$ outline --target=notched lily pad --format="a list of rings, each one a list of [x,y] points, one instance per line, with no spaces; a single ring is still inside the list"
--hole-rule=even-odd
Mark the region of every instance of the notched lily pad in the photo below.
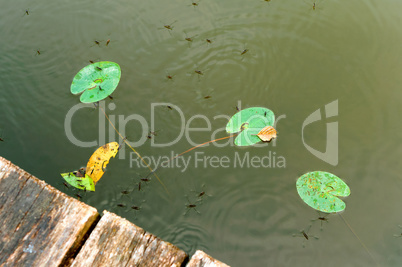
[[[226,131],[229,133],[236,133],[242,131],[235,139],[235,144],[238,146],[247,146],[252,145],[261,141],[261,140],[258,136],[259,132],[264,128],[268,126],[273,126],[275,119],[274,113],[270,110],[266,108],[258,107],[253,107],[242,110],[237,113],[231,118],[226,126]]]
[[[346,205],[339,197],[345,197],[350,195],[350,190],[346,183],[336,176],[330,173],[321,171],[313,171],[315,172],[310,172],[303,175],[297,180],[296,185],[298,193],[302,200],[311,207],[317,210],[328,213],[332,213],[339,212],[345,209]]]
[[[99,101],[109,96],[116,88],[120,80],[121,75],[121,71],[120,67],[117,63],[106,61],[101,61],[88,65],[79,71],[75,76],[72,82],[70,90],[72,94],[78,94],[83,92],[79,100],[84,103],[91,103]]]
[[[70,185],[74,187],[82,190],[95,191],[95,185],[92,179],[87,175],[84,177],[76,175],[78,173],[76,172],[72,172],[68,173],[61,173],[61,175]]]

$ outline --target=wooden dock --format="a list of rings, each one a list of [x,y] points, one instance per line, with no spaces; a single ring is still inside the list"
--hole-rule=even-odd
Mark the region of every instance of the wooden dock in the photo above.
[[[112,213],[104,211],[101,217],[96,209],[61,192],[26,172],[0,156],[0,266],[171,266],[204,267],[211,266],[222,267],[227,265],[214,259],[201,251],[196,251],[189,261],[187,254],[175,246],[162,240],[130,222]]]

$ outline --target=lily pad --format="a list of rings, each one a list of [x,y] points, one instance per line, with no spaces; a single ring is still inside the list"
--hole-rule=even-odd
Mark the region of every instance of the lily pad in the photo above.
[[[106,61],[102,61],[100,62],[96,62],[85,67],[78,72],[75,76],[72,82],[71,87],[71,94],[78,94],[83,92],[79,100],[84,103],[91,103],[99,101],[109,96],[116,88],[120,80],[121,75],[121,71],[120,67],[117,63]]]
[[[236,133],[242,131],[235,139],[235,144],[238,146],[247,146],[252,145],[261,141],[261,140],[257,135],[264,127],[269,126],[273,126],[275,119],[274,113],[270,110],[266,108],[260,107],[253,107],[242,110],[234,115],[229,121],[225,128],[228,133]]]
[[[72,172],[68,173],[61,173],[61,176],[72,186],[82,190],[95,191],[95,185],[92,179],[87,175],[84,176],[86,177],[80,177],[75,175],[76,172]]]
[[[315,172],[310,172],[303,175],[297,180],[296,185],[298,193],[302,200],[311,207],[317,210],[328,213],[334,213],[339,212],[345,209],[346,205],[339,197],[345,197],[350,195],[350,190],[346,183],[344,182],[338,177],[330,173],[321,171],[313,171]]]

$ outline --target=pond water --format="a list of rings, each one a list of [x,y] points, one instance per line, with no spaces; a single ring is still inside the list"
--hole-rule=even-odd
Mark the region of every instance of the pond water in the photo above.
[[[376,266],[399,266],[402,259],[402,238],[393,237],[402,233],[401,188],[402,127],[398,117],[402,112],[402,74],[402,36],[401,1],[331,1],[259,0],[247,1],[231,0],[169,1],[156,0],[76,1],[3,1],[0,11],[0,82],[1,86],[0,115],[0,155],[69,195],[76,197],[77,190],[65,188],[60,173],[83,167],[98,146],[110,141],[122,142],[99,110],[87,105],[79,109],[79,97],[70,93],[71,82],[77,72],[91,61],[114,61],[122,67],[122,77],[112,99],[100,103],[116,126],[145,160],[155,160],[185,151],[196,144],[227,136],[224,130],[228,119],[240,108],[259,106],[271,109],[276,114],[278,138],[269,144],[259,147],[235,147],[232,140],[223,140],[188,152],[173,166],[158,169],[156,173],[167,189],[151,174],[149,182],[141,181],[149,172],[126,145],[109,164],[106,173],[96,186],[96,193],[80,192],[83,201],[99,209],[112,211],[191,254],[200,249],[231,266]],[[336,174],[349,185],[352,194],[344,199],[347,206],[342,215],[358,237],[349,228],[338,214],[327,216],[328,222],[316,220],[320,215],[301,200],[296,191],[296,179],[312,170],[323,170]],[[307,118],[318,109],[322,119],[309,124]],[[263,165],[250,163],[252,157],[263,160]],[[205,128],[191,131],[181,136],[182,129]],[[309,241],[301,237],[301,230],[308,232]],[[325,152],[327,141],[329,158],[315,151]],[[220,165],[214,161],[224,158],[229,161]],[[190,163],[186,167],[181,166],[183,158]],[[156,131],[156,136],[147,137],[149,131]],[[185,207],[192,204],[197,204],[196,209]],[[327,128],[331,130],[327,139]]]

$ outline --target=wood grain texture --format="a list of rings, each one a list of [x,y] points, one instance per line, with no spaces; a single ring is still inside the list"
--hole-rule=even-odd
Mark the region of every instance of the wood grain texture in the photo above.
[[[1,220],[0,229],[0,266],[58,266],[66,263],[68,259],[80,246],[86,233],[98,219],[99,215],[96,209],[66,195],[43,182],[1,157],[0,158],[0,216]]]
[[[229,267],[229,266],[211,257],[204,252],[200,250],[197,250],[190,260],[186,267]]]
[[[104,211],[101,219],[93,231],[75,259],[71,265],[75,267],[82,266],[175,266],[179,267],[187,257],[186,253],[182,251],[173,245],[160,239],[122,218],[110,212]]]
[[[99,215],[95,208],[89,206],[57,190],[38,179],[1,157],[0,158],[0,266],[135,266],[182,266],[188,257],[186,253],[175,246],[158,238],[115,214],[105,211],[99,222]],[[227,265],[216,260],[201,251],[197,251],[187,266],[215,266],[219,267]]]

